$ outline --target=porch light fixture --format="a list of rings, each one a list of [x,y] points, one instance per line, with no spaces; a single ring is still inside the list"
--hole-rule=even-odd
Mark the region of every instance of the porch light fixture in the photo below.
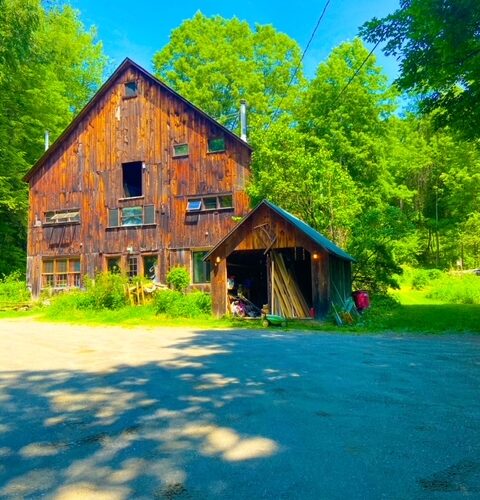
[[[215,261],[217,264],[220,263],[221,259],[218,255],[215,260]]]
[[[313,259],[316,260],[319,258],[319,254],[316,252],[314,252],[313,255]]]

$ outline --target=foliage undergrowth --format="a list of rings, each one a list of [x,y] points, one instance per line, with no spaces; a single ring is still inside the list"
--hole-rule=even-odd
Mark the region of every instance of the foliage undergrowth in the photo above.
[[[18,271],[10,274],[0,279],[0,302],[8,303],[12,304],[26,302],[30,300],[30,294],[25,281],[21,277],[20,273]]]
[[[180,292],[184,292],[190,283],[190,275],[188,271],[185,267],[174,267],[168,272],[166,277],[166,281],[169,287],[176,291]]]
[[[211,316],[211,295],[197,291],[185,294],[175,290],[161,290],[156,293],[154,299],[154,306],[157,314],[163,314],[171,318],[192,318],[207,317]]]
[[[450,304],[480,304],[480,277],[475,275],[444,275],[433,282],[431,287],[426,296],[428,298],[437,299]]]

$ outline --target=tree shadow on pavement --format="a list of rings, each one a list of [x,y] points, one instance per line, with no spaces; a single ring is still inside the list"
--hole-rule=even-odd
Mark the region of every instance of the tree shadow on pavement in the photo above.
[[[68,370],[0,372],[0,497],[26,498],[44,495],[50,498],[65,498],[82,496],[86,498],[193,498],[242,496],[242,477],[247,471],[250,479],[262,484],[261,470],[255,474],[256,465],[281,453],[281,439],[265,421],[252,426],[248,419],[276,400],[282,401],[281,392],[264,401],[266,386],[275,379],[293,376],[249,361],[247,344],[241,336],[229,335],[228,341],[214,342],[222,332],[205,332],[171,347],[177,353],[169,359],[135,366],[120,365],[98,372]]]

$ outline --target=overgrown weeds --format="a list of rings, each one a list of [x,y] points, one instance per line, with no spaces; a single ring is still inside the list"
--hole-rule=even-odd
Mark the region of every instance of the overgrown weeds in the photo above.
[[[211,317],[211,298],[209,294],[197,291],[185,294],[175,290],[160,290],[155,294],[154,301],[154,306],[157,314],[163,314],[170,318],[186,318]]]
[[[480,277],[475,275],[444,275],[435,281],[426,295],[427,297],[451,304],[480,304]]]
[[[28,290],[26,282],[21,277],[20,272],[14,272],[0,279],[0,302],[7,304],[14,304],[28,302],[30,299],[30,291]]]

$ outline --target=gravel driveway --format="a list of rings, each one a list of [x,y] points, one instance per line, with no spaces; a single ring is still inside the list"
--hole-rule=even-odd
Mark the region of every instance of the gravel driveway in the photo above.
[[[359,336],[268,331],[198,331],[172,328],[142,329],[100,328],[38,323],[31,320],[1,320],[0,325],[0,498],[111,499],[345,499],[480,498],[480,336]]]

